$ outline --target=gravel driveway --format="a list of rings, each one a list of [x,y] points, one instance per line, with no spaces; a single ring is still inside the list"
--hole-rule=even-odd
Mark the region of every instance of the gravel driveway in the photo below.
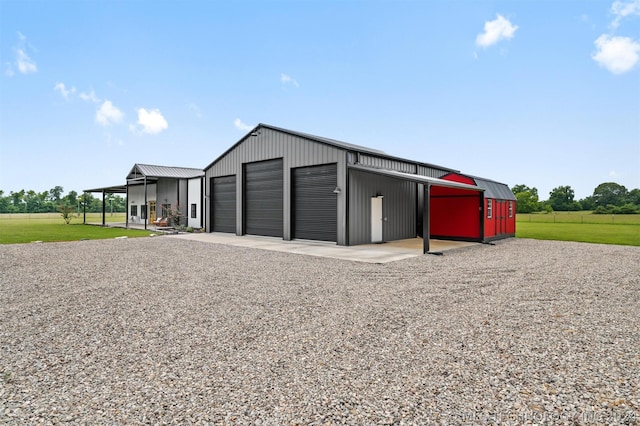
[[[360,263],[160,237],[150,238],[0,246],[0,424],[162,424],[166,423],[263,424],[552,424],[640,424],[640,248],[518,239],[381,265]]]

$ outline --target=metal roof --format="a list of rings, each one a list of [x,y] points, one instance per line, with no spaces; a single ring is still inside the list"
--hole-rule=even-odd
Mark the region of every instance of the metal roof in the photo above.
[[[224,152],[208,165],[204,169],[209,169],[217,162],[236,147],[250,137],[259,134],[260,128],[270,129],[276,131],[296,136],[310,140],[343,149],[347,151],[354,151],[369,155],[408,163],[427,167],[440,169],[446,171],[459,173],[459,171],[451,168],[427,163],[420,162],[390,155],[383,151],[332,139],[309,134],[277,127],[268,124],[260,123],[250,131],[236,143]]]
[[[111,194],[116,193],[126,193],[127,189],[125,185],[116,185],[112,186],[97,188],[83,190],[83,192],[88,193],[94,193],[98,192],[111,193]]]
[[[388,169],[377,168],[360,164],[349,164],[348,167],[352,169],[383,175],[413,182],[438,186],[463,189],[481,192],[486,190],[484,188],[477,186],[436,178],[430,177]]]
[[[505,184],[494,181],[488,179],[471,176],[468,176],[475,181],[478,187],[485,189],[485,198],[488,198],[504,200],[510,200],[517,201],[515,196],[509,187]]]
[[[266,124],[260,123],[252,132],[256,131],[260,127],[267,128],[285,133],[291,134],[297,136],[311,140],[349,150],[378,155],[388,157],[389,155],[383,151],[371,148],[332,139],[296,131],[286,129]]]
[[[126,179],[134,179],[146,177],[149,178],[165,178],[188,179],[204,176],[204,172],[202,169],[194,168],[164,166],[141,164],[136,163],[129,173]]]

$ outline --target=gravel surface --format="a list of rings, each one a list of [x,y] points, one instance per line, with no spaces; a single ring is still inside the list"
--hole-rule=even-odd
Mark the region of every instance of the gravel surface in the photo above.
[[[150,238],[0,246],[0,424],[186,424],[636,424],[640,424],[640,247],[630,247],[516,239],[381,265],[360,263],[160,237]]]

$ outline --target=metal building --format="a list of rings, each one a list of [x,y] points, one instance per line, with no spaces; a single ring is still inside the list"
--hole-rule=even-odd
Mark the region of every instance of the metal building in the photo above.
[[[474,180],[452,179],[461,175],[457,170],[395,157],[378,150],[264,124],[260,124],[205,168],[204,190],[205,226],[207,231],[280,237],[286,240],[303,239],[330,241],[342,245],[350,245],[380,242],[430,235],[432,226],[438,229],[439,224],[432,221],[431,206],[434,202],[438,213],[449,210],[463,209],[465,219],[473,217],[476,234],[459,238],[475,241],[485,241],[484,196],[492,188],[479,184],[488,182],[506,192],[512,193],[506,185],[478,178]],[[456,193],[450,201],[445,193],[437,201],[438,190],[443,187]],[[458,203],[454,200],[464,199],[473,199],[474,203]],[[452,221],[440,214],[437,220]],[[429,238],[424,238],[426,252]]]
[[[181,222],[170,225],[181,225],[196,228],[203,228],[202,180],[204,173],[202,169],[194,168],[153,165],[136,163],[126,177],[126,184],[84,190],[85,193],[102,193],[102,226],[106,225],[105,218],[105,194],[121,194],[125,195],[127,210],[125,226],[134,225],[143,225],[145,229],[156,221],[156,219],[167,218],[169,210],[177,208],[182,214]]]

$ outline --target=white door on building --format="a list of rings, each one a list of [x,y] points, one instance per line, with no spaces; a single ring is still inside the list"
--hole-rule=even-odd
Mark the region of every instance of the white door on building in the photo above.
[[[383,196],[371,197],[371,242],[374,243],[383,242]]]

